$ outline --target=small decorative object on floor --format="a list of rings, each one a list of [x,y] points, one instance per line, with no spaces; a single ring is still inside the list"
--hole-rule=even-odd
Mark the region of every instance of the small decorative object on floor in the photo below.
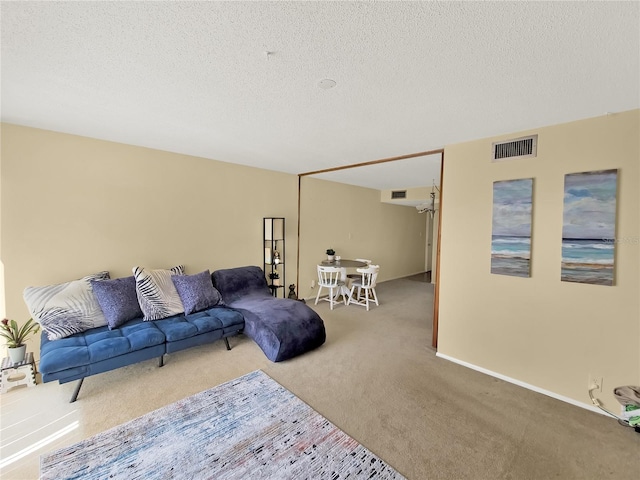
[[[21,385],[26,385],[29,387],[37,385],[35,378],[36,372],[35,363],[33,357],[33,353],[30,352],[26,354],[21,362],[15,363],[8,357],[5,357],[2,362],[1,368],[0,387],[0,393],[6,393],[10,388]]]
[[[30,335],[38,332],[41,326],[30,318],[21,328],[16,321],[5,318],[1,321],[0,328],[0,336],[6,339],[10,358],[13,363],[21,363],[25,358],[26,346],[24,342]]]
[[[289,284],[289,291],[288,298],[290,299],[299,301],[303,303],[306,303],[304,299],[299,299],[295,291],[295,284],[291,284],[290,286]]]
[[[319,414],[292,393],[259,370],[179,401],[75,444],[41,456],[40,472],[42,480],[68,478],[108,478],[114,480],[136,478],[198,478],[267,480],[332,479],[353,479],[399,480],[405,478],[384,461]]]

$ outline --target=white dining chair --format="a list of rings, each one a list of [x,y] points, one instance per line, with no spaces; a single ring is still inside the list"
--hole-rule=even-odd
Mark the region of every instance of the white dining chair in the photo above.
[[[370,265],[366,268],[356,269],[360,274],[360,278],[352,281],[352,285],[348,302],[348,305],[352,303],[358,305],[365,306],[367,311],[369,311],[370,301],[374,301],[377,306],[379,306],[379,304],[375,288],[380,267],[377,265]],[[357,294],[353,295],[355,290],[357,287]]]
[[[348,292],[345,287],[345,282],[343,278],[345,271],[343,268],[318,265],[317,267],[318,279],[318,291],[315,302],[316,306],[319,300],[322,288],[326,288],[330,291],[328,297],[322,299],[330,302],[330,309],[332,310],[338,299],[341,294],[346,307],[348,300],[347,296]]]

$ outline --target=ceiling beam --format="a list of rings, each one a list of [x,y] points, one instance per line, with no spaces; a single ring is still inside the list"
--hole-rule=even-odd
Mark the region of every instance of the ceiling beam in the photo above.
[[[428,151],[410,154],[382,159],[335,167],[297,174],[301,177],[305,176],[318,174],[360,167],[373,165],[383,163],[412,158],[437,154],[443,154],[445,149],[437,149]]]

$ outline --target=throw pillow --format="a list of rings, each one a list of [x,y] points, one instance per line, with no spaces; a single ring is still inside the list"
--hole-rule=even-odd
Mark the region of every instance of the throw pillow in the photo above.
[[[222,298],[218,290],[213,287],[211,276],[208,269],[200,273],[192,275],[173,275],[171,278],[175,286],[184,307],[184,313],[189,314],[207,309],[222,303]]]
[[[128,321],[143,316],[138,300],[136,290],[136,282],[133,276],[122,278],[91,282],[92,288],[98,302],[105,316],[110,330],[116,328]]]
[[[149,269],[137,266],[132,269],[136,282],[136,291],[139,304],[144,315],[144,321],[162,319],[185,312],[177,291],[171,279],[172,275],[184,275],[184,266],[180,265],[169,269]]]
[[[97,327],[107,325],[107,321],[93,292],[91,281],[101,281],[109,279],[109,273],[104,271],[96,274],[86,276],[80,279],[60,284],[25,288],[23,295],[26,304],[32,316],[41,326],[50,340],[56,340]]]

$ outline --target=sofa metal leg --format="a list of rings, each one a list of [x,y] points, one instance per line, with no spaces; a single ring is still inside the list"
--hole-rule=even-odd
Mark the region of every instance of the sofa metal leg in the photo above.
[[[78,381],[73,394],[71,398],[70,403],[74,403],[75,402],[77,398],[82,385],[84,380],[84,377]]]
[[[231,350],[231,348],[229,344],[228,339],[227,337],[224,337],[224,342],[225,340],[227,350]]]
[[[158,366],[161,367],[163,367],[164,363],[163,358],[164,360],[164,355],[161,355],[159,358]]]

